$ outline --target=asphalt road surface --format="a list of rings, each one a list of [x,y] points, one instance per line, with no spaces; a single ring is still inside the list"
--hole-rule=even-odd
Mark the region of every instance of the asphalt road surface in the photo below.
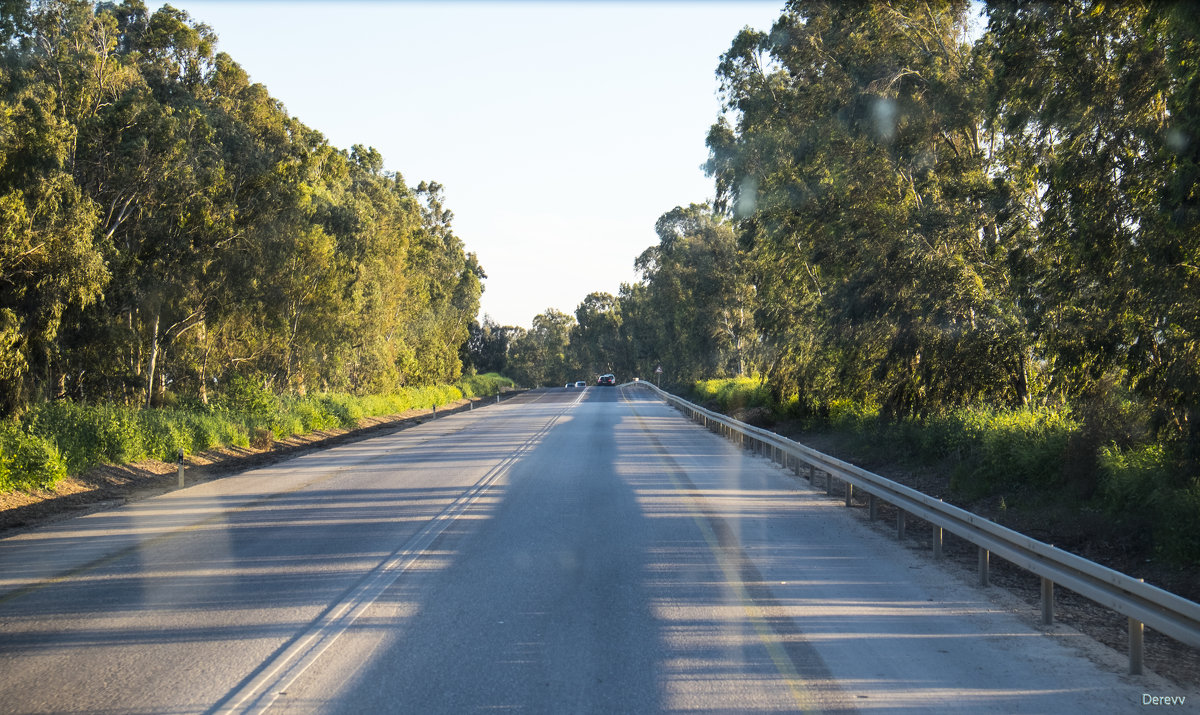
[[[0,540],[0,713],[216,713],[220,712],[455,713],[483,712],[590,713],[806,711],[925,712],[1128,712],[1141,707],[1145,695],[1187,697],[1185,711],[1200,701],[1151,676],[1127,677],[1122,658],[1060,628],[1046,636],[996,604],[992,597],[859,523],[834,501],[769,463],[688,422],[641,389],[593,387],[536,391],[508,401]]]

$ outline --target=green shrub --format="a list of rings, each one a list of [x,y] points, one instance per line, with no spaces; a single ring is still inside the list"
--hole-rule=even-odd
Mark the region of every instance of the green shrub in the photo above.
[[[356,427],[360,418],[365,416],[357,399],[349,395],[328,393],[313,398],[321,404],[322,409],[336,419],[338,427],[347,428]]]
[[[1040,488],[1061,483],[1063,474],[1062,467],[1070,436],[1080,428],[1066,410],[1043,407],[1031,407],[1017,410],[998,410],[987,408],[965,408],[954,412],[934,427],[935,434],[923,446],[931,457],[953,455],[956,460],[951,482],[953,489],[971,497],[983,496],[997,489],[1022,485]]]
[[[261,381],[240,375],[234,375],[226,384],[220,403],[231,412],[257,418],[268,418],[278,410],[278,400],[268,385]]]
[[[495,395],[500,392],[506,387],[510,388],[514,386],[513,381],[496,373],[486,373],[481,375],[475,375],[463,377],[456,384],[464,396],[469,398]]]
[[[772,398],[769,389],[765,383],[757,378],[744,377],[696,381],[693,386],[693,394],[699,403],[715,403],[719,410],[726,413],[754,407],[773,409]]]
[[[14,422],[4,422],[0,427],[0,491],[28,490],[52,487],[67,474],[66,461],[53,443],[40,436],[27,433]]]
[[[877,429],[880,412],[878,406],[866,404],[848,399],[831,400],[827,407],[829,425],[835,429],[861,435],[862,434]]]
[[[1098,460],[1100,468],[1099,498],[1106,512],[1118,522],[1152,530],[1155,550],[1161,555],[1177,563],[1200,563],[1200,478],[1180,479],[1180,470],[1184,469],[1162,444],[1145,444],[1124,449],[1112,443],[1100,450]]]
[[[299,425],[298,433],[328,429],[340,426],[341,420],[327,407],[327,403],[318,398],[291,398],[280,402],[281,412],[291,416]]]
[[[181,449],[185,455],[193,452],[191,435],[175,412],[155,409],[146,409],[139,412],[142,439],[146,455],[163,461],[172,462],[176,460]]]
[[[1098,459],[1100,468],[1100,498],[1105,509],[1113,514],[1144,511],[1154,504],[1159,485],[1169,484],[1171,464],[1163,445],[1151,444],[1123,450],[1113,443],[1100,450]]]
[[[87,406],[64,400],[37,405],[26,414],[23,421],[25,430],[55,444],[65,458],[69,473],[76,473],[96,463],[121,463],[141,458],[145,453],[137,421],[137,410],[116,406]]]
[[[124,463],[150,457],[173,462],[181,449],[185,455],[226,445],[267,446],[276,439],[334,427],[354,428],[362,417],[391,415],[417,408],[424,410],[456,401],[464,396],[494,394],[514,383],[496,373],[466,377],[457,385],[403,388],[391,394],[362,396],[335,393],[295,397],[276,398],[263,383],[239,376],[230,380],[214,408],[195,401],[179,401],[177,407],[148,409],[109,405],[81,405],[65,400],[39,404],[27,412],[20,424],[13,422],[0,424],[0,491],[50,486],[65,474],[76,474],[100,463]]]
[[[1168,559],[1176,563],[1196,565],[1200,563],[1200,487],[1200,481],[1194,480],[1191,485],[1183,489],[1173,489],[1164,493],[1160,502],[1162,506],[1157,510],[1158,520],[1155,535],[1155,545],[1158,552]]]

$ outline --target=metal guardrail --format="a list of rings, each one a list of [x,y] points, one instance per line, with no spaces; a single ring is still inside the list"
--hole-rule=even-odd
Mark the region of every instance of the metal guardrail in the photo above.
[[[987,586],[990,553],[1041,577],[1042,621],[1048,626],[1054,619],[1054,587],[1055,583],[1128,617],[1130,674],[1140,674],[1143,669],[1143,632],[1144,624],[1178,641],[1200,648],[1200,604],[1017,532],[937,499],[774,433],[757,428],[703,408],[664,391],[651,383],[639,381],[627,385],[646,387],[695,421],[749,448],[753,448],[798,474],[807,467],[809,480],[815,484],[818,471],[825,476],[826,494],[833,494],[833,479],[843,482],[846,505],[850,507],[855,488],[867,493],[871,520],[877,517],[877,499],[897,507],[897,535],[903,538],[909,513],[931,524],[934,557],[941,557],[944,530],[978,546],[980,584]]]

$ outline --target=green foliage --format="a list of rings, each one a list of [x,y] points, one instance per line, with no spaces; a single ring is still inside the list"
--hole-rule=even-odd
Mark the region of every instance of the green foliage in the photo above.
[[[860,435],[866,434],[875,429],[879,422],[879,408],[872,404],[863,403],[843,398],[830,401],[826,407],[828,424],[834,429]]]
[[[760,379],[747,377],[729,378],[697,381],[693,387],[693,394],[698,401],[707,404],[714,404],[719,411],[728,412],[755,407],[773,408],[772,400],[769,390]]]
[[[563,384],[580,378],[576,374],[580,368],[572,363],[569,344],[571,332],[576,325],[575,319],[559,310],[551,309],[533,318],[532,329],[514,336],[509,361],[510,373],[518,383],[532,387]]]
[[[222,404],[228,411],[245,415],[252,418],[265,418],[277,412],[279,408],[278,400],[268,385],[261,381],[241,375],[234,375],[227,383],[221,400]]]
[[[1101,476],[1100,500],[1107,512],[1114,520],[1152,531],[1156,550],[1166,558],[1182,563],[1200,563],[1200,492],[1200,480],[1193,475],[1180,486],[1177,476],[1180,471],[1179,459],[1160,444],[1149,444],[1125,449],[1112,444],[1101,449],[1099,460]]]
[[[64,0],[28,4],[17,21],[1,23],[5,40],[0,75],[0,415],[15,415],[41,400],[65,396],[82,401],[165,406],[180,398],[206,403],[214,386],[231,400],[230,408],[264,418],[275,411],[266,398],[274,392],[388,393],[407,385],[451,383],[463,373],[460,354],[477,311],[485,273],[454,232],[439,184],[407,186],[374,149],[357,145],[344,152],[292,117],[228,55],[216,52],[217,35],[176,8]],[[159,446],[188,441],[164,428],[155,433]],[[298,424],[320,419],[309,413]]]
[[[66,401],[39,404],[24,416],[22,421],[28,431],[56,444],[65,458],[67,470],[73,474],[91,465],[105,462],[114,463],[137,460],[146,454],[141,435],[141,426],[138,421],[137,411],[118,407],[95,407],[80,405]]]
[[[51,487],[67,473],[66,463],[59,451],[52,442],[23,430],[15,423],[6,420],[0,424],[0,492],[19,490],[26,491]]]
[[[458,381],[457,386],[464,396],[468,398],[490,396],[497,394],[507,388],[514,388],[514,381],[497,373],[486,373],[462,378]]]
[[[642,276],[640,290],[624,288],[619,302],[608,307],[607,314],[628,316],[616,324],[622,341],[608,340],[612,346],[604,351],[608,359],[627,366],[647,379],[655,368],[662,367],[668,383],[684,386],[704,377],[742,376],[750,372],[756,355],[755,311],[759,304],[751,282],[748,256],[739,246],[732,222],[705,203],[675,208],[659,217],[654,227],[660,240],[635,259],[635,266]],[[624,356],[617,356],[619,346],[627,351]],[[588,311],[586,301],[579,311]]]
[[[952,488],[970,497],[979,497],[1003,488],[1029,486],[1039,490],[1062,483],[1064,459],[1070,438],[1080,427],[1065,409],[1027,408],[1012,410],[974,408],[958,410],[945,418],[931,421],[927,426],[930,435],[920,443],[925,456],[954,455],[957,463],[951,481]]]
[[[231,379],[216,408],[196,404],[188,408],[141,408],[106,405],[83,405],[64,400],[40,404],[26,412],[21,422],[0,422],[0,491],[50,487],[66,474],[77,474],[97,464],[119,464],[150,458],[173,462],[181,449],[185,455],[225,446],[248,447],[253,439],[269,447],[268,441],[319,430],[357,427],[361,418],[391,415],[450,404],[464,397],[490,396],[514,385],[511,380],[494,373],[463,378],[458,384],[404,388],[388,394],[359,396],[339,392],[277,398],[254,380]]]
[[[1137,513],[1143,513],[1153,507],[1157,501],[1158,485],[1168,484],[1172,466],[1168,454],[1162,445],[1152,444],[1124,450],[1114,445],[1108,445],[1100,450],[1099,460],[1102,478],[1101,487],[1101,497],[1106,508],[1113,514],[1120,514],[1131,510]]]

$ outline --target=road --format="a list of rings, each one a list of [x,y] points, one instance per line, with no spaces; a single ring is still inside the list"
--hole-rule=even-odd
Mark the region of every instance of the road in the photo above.
[[[695,426],[640,389],[593,388],[534,391],[506,403],[444,417],[393,434],[349,444],[0,540],[0,713],[441,712],[633,713],[687,711],[913,712],[1126,712],[1140,707],[1144,694],[1196,698],[1149,676],[1126,676],[1120,655],[1107,656],[1080,636],[1041,634],[977,589],[861,524],[831,500],[774,466]]]

